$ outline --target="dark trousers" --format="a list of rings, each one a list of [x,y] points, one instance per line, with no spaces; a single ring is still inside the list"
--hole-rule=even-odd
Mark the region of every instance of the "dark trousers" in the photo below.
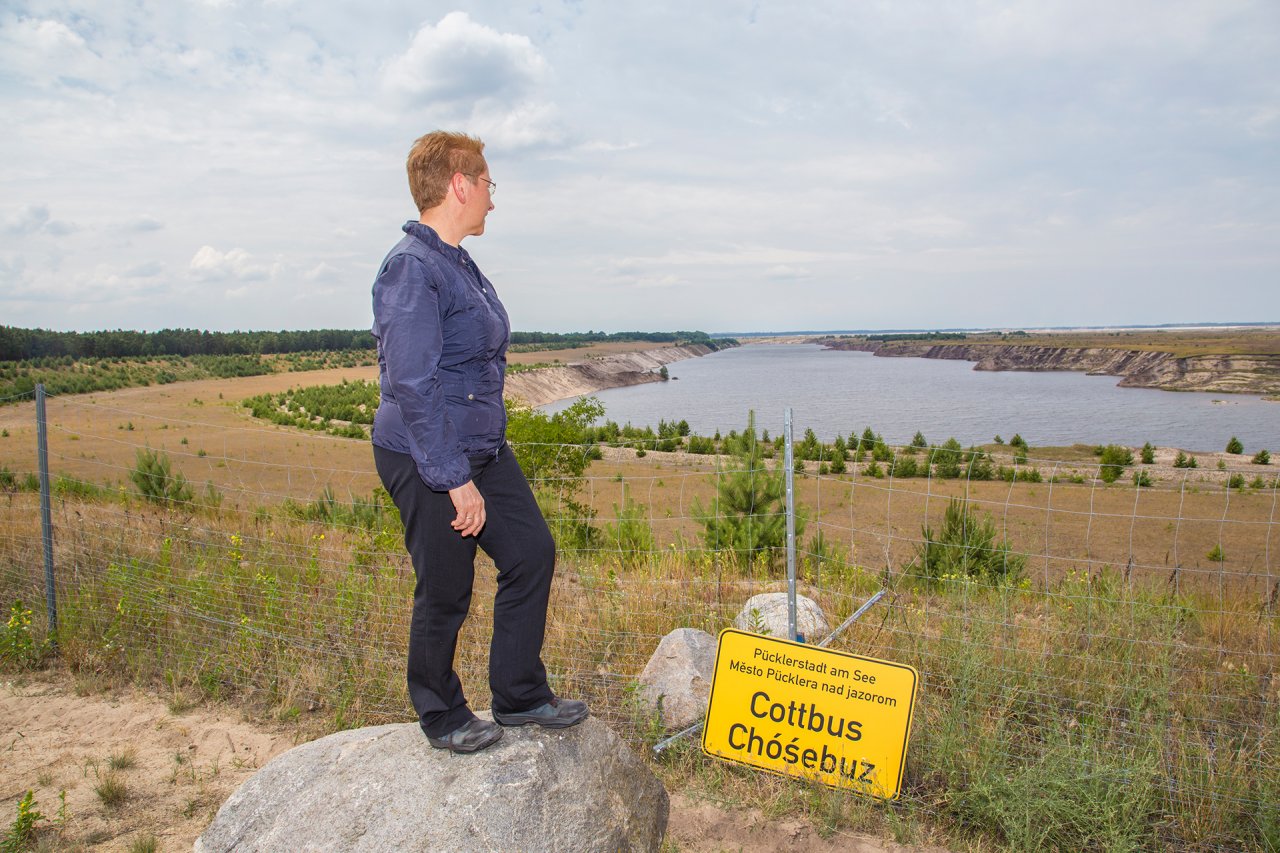
[[[524,475],[510,448],[504,445],[496,457],[472,460],[472,479],[485,500],[486,524],[478,537],[463,537],[450,526],[457,513],[447,492],[434,492],[421,481],[411,456],[374,446],[375,468],[401,514],[405,529],[405,541],[416,575],[408,654],[407,681],[411,700],[427,736],[441,737],[473,719],[454,665],[458,633],[468,614],[474,581],[474,561],[477,544],[492,558],[498,570],[489,663],[492,709],[499,713],[517,713],[539,706],[552,698],[541,657],[547,608],[554,567],[554,541]]]

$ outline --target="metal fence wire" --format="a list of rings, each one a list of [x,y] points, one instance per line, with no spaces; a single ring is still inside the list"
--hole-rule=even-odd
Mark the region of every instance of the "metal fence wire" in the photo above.
[[[560,549],[544,655],[557,693],[589,699],[593,712],[638,747],[668,736],[636,698],[638,677],[664,634],[683,626],[715,633],[730,626],[752,594],[794,590],[818,603],[834,627],[882,588],[884,599],[831,643],[834,648],[914,666],[921,675],[902,804],[975,821],[1003,794],[1071,802],[1087,820],[1133,820],[1139,848],[1269,849],[1280,837],[1280,690],[1277,629],[1280,489],[1274,468],[1240,456],[1199,453],[1197,468],[1172,467],[1173,451],[1160,449],[1150,465],[1136,460],[1113,479],[1097,457],[995,447],[980,470],[968,456],[944,471],[931,447],[855,446],[837,463],[825,445],[816,459],[760,441],[760,455],[663,451],[641,444],[542,447],[543,455],[581,460],[585,474],[563,478],[529,472]],[[58,654],[76,671],[110,671],[182,691],[249,700],[286,716],[323,715],[336,727],[411,719],[403,673],[413,583],[397,514],[378,484],[367,442],[258,424],[229,400],[195,400],[196,408],[130,407],[128,395],[51,397],[40,425],[31,399],[9,400],[0,410],[0,603],[9,613],[7,648],[20,652],[25,608],[35,642],[56,639]],[[483,708],[494,571],[481,556],[472,608],[459,645],[458,670],[475,705]],[[790,475],[795,549],[771,538],[786,501],[741,505],[743,483]],[[37,465],[37,445],[47,448],[47,476]]]

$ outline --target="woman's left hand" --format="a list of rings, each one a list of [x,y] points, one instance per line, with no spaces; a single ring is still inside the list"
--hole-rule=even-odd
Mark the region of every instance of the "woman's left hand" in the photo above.
[[[464,537],[478,535],[484,526],[486,519],[484,499],[472,480],[461,486],[449,491],[449,495],[458,513],[456,518],[450,525]]]

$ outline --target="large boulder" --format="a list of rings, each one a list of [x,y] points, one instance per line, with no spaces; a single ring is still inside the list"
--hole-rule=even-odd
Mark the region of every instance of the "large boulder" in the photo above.
[[[663,637],[640,676],[639,699],[648,706],[661,709],[661,721],[667,728],[684,728],[705,717],[713,675],[717,641],[710,633],[690,628],[679,628]]]
[[[210,826],[196,842],[195,853],[337,851],[638,851],[658,851],[667,825],[669,802],[664,786],[643,763],[604,723],[590,718],[575,727],[552,731],[533,726],[506,729],[502,741],[483,751],[465,756],[431,748],[417,724],[398,724],[344,731],[294,748],[275,758],[248,780],[224,803]]]
[[[788,635],[788,624],[789,620],[787,594],[783,592],[757,594],[748,599],[734,621],[735,627],[745,631],[751,631],[789,640],[797,639]],[[810,644],[824,639],[830,632],[830,625],[818,604],[805,596],[796,595],[796,629]]]

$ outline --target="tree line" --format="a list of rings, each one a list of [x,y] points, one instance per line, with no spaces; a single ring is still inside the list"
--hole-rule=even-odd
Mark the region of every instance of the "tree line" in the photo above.
[[[510,343],[514,346],[529,344],[547,345],[556,344],[568,348],[597,342],[633,342],[640,341],[676,344],[701,344],[715,350],[739,345],[733,338],[714,338],[702,331],[647,332],[635,331],[625,331],[610,333],[589,330],[585,332],[559,333],[512,331]]]
[[[297,352],[366,350],[376,346],[373,336],[368,329],[348,330],[338,329],[217,332],[193,329],[164,329],[154,332],[111,330],[87,332],[65,332],[0,325],[0,361],[20,361],[44,358],[129,358],[166,356],[287,354]],[[512,346],[528,344],[578,346],[598,342],[650,341],[660,343],[703,344],[714,350],[738,344],[732,339],[716,339],[701,331],[652,332],[588,332],[582,333],[512,332]]]
[[[282,354],[309,351],[341,351],[371,349],[376,344],[370,330],[343,330],[339,329],[217,332],[193,329],[164,329],[154,332],[111,330],[87,332],[63,332],[0,325],[0,361],[18,361],[54,357],[93,358],[126,358],[166,356]]]

